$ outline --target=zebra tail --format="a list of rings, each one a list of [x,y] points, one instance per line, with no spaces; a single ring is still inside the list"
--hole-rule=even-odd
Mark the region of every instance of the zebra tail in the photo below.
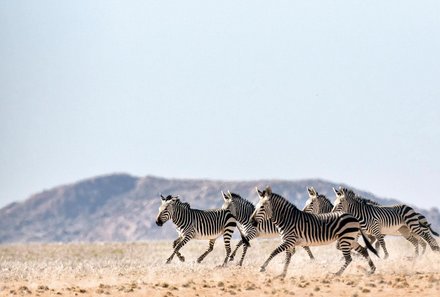
[[[241,229],[237,227],[237,228],[239,231],[241,236],[241,240],[242,240],[244,245],[248,247],[250,247],[251,246],[248,238],[245,234],[243,234],[241,230],[239,230]]]
[[[242,235],[242,240],[244,244],[248,247],[250,247],[250,243],[248,238],[247,237],[247,236]]]
[[[432,229],[431,224],[427,223],[427,221],[423,222],[423,221],[419,219],[419,224],[423,227],[429,229],[432,234],[438,237],[440,236],[439,233],[438,233]],[[426,218],[425,219],[426,221]]]
[[[371,244],[361,229],[360,232],[365,243],[367,248],[372,252],[378,257],[380,258],[377,251]]]
[[[430,231],[431,231],[432,234],[438,237],[440,236],[439,233],[438,233],[432,229],[431,224],[428,225]]]

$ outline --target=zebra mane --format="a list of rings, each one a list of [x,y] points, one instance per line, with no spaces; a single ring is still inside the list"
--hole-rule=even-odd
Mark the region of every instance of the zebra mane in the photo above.
[[[380,204],[379,203],[369,199],[365,198],[362,197],[354,193],[351,189],[343,188],[342,190],[345,192],[346,196],[355,200],[360,203],[365,204],[374,205],[379,206]]]
[[[278,194],[274,193],[272,193],[271,199],[275,198],[276,201],[279,201],[283,203],[284,204],[290,205],[291,206],[296,209],[298,208],[291,202],[282,196]]]
[[[234,193],[231,193],[231,197],[233,198],[233,201],[243,205],[252,209],[253,211],[255,208],[254,204],[249,201],[248,200],[243,198],[239,195]]]
[[[331,205],[332,203],[326,196],[322,194],[318,194],[317,198],[315,199],[321,199],[325,201],[330,203]]]
[[[356,195],[355,198],[362,202],[363,204],[378,205],[376,206],[380,205],[379,203],[369,199],[361,197],[362,196]]]
[[[329,200],[326,196],[322,194],[318,194],[316,198],[317,199],[322,199]]]
[[[190,209],[191,207],[189,203],[187,202],[181,202],[180,199],[177,199],[176,202],[177,205],[187,209]]]

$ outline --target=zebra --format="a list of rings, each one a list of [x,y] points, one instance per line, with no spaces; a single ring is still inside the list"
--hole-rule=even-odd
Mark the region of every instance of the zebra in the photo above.
[[[278,194],[272,193],[272,189],[268,186],[261,192],[257,187],[256,190],[260,199],[254,212],[251,217],[251,222],[255,225],[264,220],[271,219],[278,228],[280,232],[283,242],[273,251],[261,267],[260,271],[264,272],[271,259],[281,252],[285,251],[286,255],[283,272],[279,277],[284,278],[286,275],[288,266],[292,256],[295,252],[295,246],[325,245],[338,240],[339,245],[344,257],[345,262],[336,274],[341,275],[352,260],[351,251],[353,249],[367,259],[370,269],[369,273],[373,273],[377,269],[369,256],[367,249],[361,246],[357,241],[358,236],[362,235],[367,247],[377,256],[377,252],[371,245],[360,228],[360,223],[355,217],[347,213],[339,212],[334,212],[317,215],[303,212],[287,200]]]
[[[415,212],[413,208],[403,204],[391,206],[382,206],[370,203],[357,197],[353,191],[346,188],[339,187],[339,190],[333,189],[336,195],[333,211],[342,211],[350,213],[359,220],[363,229],[368,233],[376,237],[385,254],[384,259],[388,258],[389,254],[387,250],[383,239],[384,235],[402,235],[416,247],[416,253],[418,253],[418,241],[415,236],[421,237],[428,243],[433,251],[438,252],[440,251],[438,244],[431,234],[437,235],[427,222],[425,217]]]
[[[411,233],[408,237],[406,238],[409,242],[413,244],[415,248],[415,251],[416,257],[419,253],[419,243],[422,248],[422,254],[424,254],[426,250],[427,243],[419,236],[416,234],[412,233],[409,230],[407,232]],[[378,202],[365,198],[362,197],[356,194],[355,193],[355,198],[364,203],[378,206],[382,206]],[[418,213],[420,223],[429,227],[431,231],[434,235],[439,236],[435,231],[430,228],[430,223],[429,225],[427,219],[422,214]],[[375,236],[371,234],[367,234],[367,236],[370,240],[372,245],[375,241],[375,247],[377,251],[380,247],[380,243]],[[394,234],[392,235],[402,235],[402,234],[398,232]],[[406,228],[407,230],[407,227],[403,227],[401,228]]]
[[[327,199],[325,195],[318,194],[318,192],[312,187],[308,187],[307,189],[309,196],[309,198],[306,202],[305,206],[302,211],[306,212],[316,214],[328,213],[332,211],[333,207],[333,204],[329,201],[331,200]]]
[[[313,187],[307,188],[309,196],[303,211],[317,214],[322,213],[326,213],[331,212],[333,208],[333,204],[323,195],[318,194]],[[406,239],[409,241],[415,246],[415,252],[418,256],[418,244],[420,244],[423,250],[422,253],[424,253],[426,249],[426,242],[417,235],[412,234]],[[377,251],[380,247],[380,243],[377,241],[375,236],[366,232],[371,244],[375,243],[376,241],[375,248]],[[355,195],[363,203],[375,205],[380,205],[380,204],[372,200]],[[420,214],[419,215],[423,221],[427,224],[426,218]],[[401,235],[400,233],[394,235]]]
[[[168,265],[176,254],[180,261],[184,262],[186,258],[178,252],[186,243],[192,239],[209,239],[209,248],[196,260],[200,264],[204,258],[212,251],[216,240],[219,236],[223,235],[226,252],[226,256],[222,266],[226,266],[231,251],[230,242],[234,229],[237,225],[236,220],[230,211],[225,209],[209,210],[204,210],[192,209],[189,203],[180,202],[179,196],[175,196],[169,195],[165,197],[161,194],[161,203],[156,221],[157,226],[161,226],[167,221],[171,219],[176,226],[179,236],[173,243],[173,252],[166,262]],[[246,247],[250,244],[248,240],[242,233],[242,239]]]
[[[225,195],[223,191],[222,194],[224,201],[222,208],[230,210],[237,220],[239,228],[249,241],[255,238],[278,238],[280,235],[278,229],[271,220],[265,220],[259,223],[256,227],[251,224],[250,218],[256,207],[249,201],[243,198],[239,195],[228,191]],[[230,256],[230,261],[233,260],[240,246],[243,245],[243,240],[240,240],[236,247]],[[242,255],[238,265],[242,266],[247,250],[246,244],[243,248]],[[314,257],[309,247],[303,247],[313,261]]]

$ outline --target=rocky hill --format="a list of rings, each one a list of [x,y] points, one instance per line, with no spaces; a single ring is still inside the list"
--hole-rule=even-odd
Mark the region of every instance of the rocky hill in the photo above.
[[[255,190],[255,186],[271,185],[274,192],[282,194],[301,209],[307,199],[306,186],[313,186],[321,193],[325,194],[333,201],[332,188],[340,185],[317,179],[293,181],[271,180],[245,181],[231,181],[168,179],[149,176],[139,178],[124,174],[114,174],[84,180],[73,184],[61,186],[34,195],[22,202],[10,204],[0,210],[0,243],[24,242],[121,241],[130,241],[156,239],[169,239],[177,236],[172,222],[167,222],[161,229],[154,224],[160,202],[159,193],[168,194],[179,194],[182,200],[190,203],[193,208],[205,209],[222,207],[221,190],[236,192],[254,203],[258,200]],[[436,229],[440,229],[440,214],[438,209],[434,208],[430,210],[421,210]],[[395,204],[397,200],[378,198],[368,192],[356,191],[364,196],[384,204]]]

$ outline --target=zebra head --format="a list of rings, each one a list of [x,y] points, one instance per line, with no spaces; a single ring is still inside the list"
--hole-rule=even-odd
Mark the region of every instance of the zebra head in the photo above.
[[[222,209],[227,209],[231,212],[234,217],[237,215],[236,206],[233,200],[232,194],[228,191],[229,192],[225,193],[222,191],[222,195],[224,200],[224,202],[222,206]]]
[[[348,204],[347,201],[347,197],[346,195],[348,191],[346,188],[342,188],[340,185],[339,189],[337,189],[333,188],[334,193],[335,191],[336,198],[332,212],[341,211],[347,211]]]
[[[259,198],[260,199],[255,208],[255,210],[251,216],[250,220],[254,227],[255,226],[256,226],[261,222],[272,218],[272,204],[271,202],[272,192],[271,188],[268,186],[264,189],[266,190],[261,191],[257,188],[256,188]]]
[[[309,209],[313,209],[313,202],[317,200],[318,194],[314,188],[315,187],[308,187],[307,189],[309,197],[309,198],[306,202],[304,209],[304,210]]]
[[[159,208],[159,212],[157,216],[156,223],[159,226],[161,226],[167,221],[171,218],[174,210],[174,205],[178,200],[178,196],[175,196],[169,195],[165,198],[161,193],[161,204]]]

